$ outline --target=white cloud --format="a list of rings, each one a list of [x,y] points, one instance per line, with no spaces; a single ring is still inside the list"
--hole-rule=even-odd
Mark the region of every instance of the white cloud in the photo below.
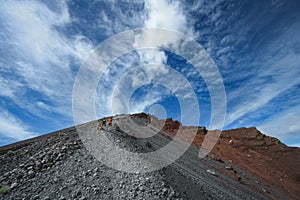
[[[184,111],[182,114],[186,124],[188,123],[193,124],[189,119],[193,119],[191,113],[195,114],[198,108],[197,101],[194,95],[192,88],[184,76],[168,66],[152,63],[147,65],[143,65],[131,69],[113,84],[113,95],[106,102],[110,102],[113,109],[113,114],[126,113],[132,113],[144,111],[148,107],[155,103],[168,97],[171,95],[175,95],[180,104],[180,108]],[[143,90],[144,94],[135,99],[131,99],[133,93],[139,88],[143,86],[148,86],[148,84],[155,84],[151,87]],[[163,89],[156,86],[162,86],[167,89]],[[101,93],[99,97],[105,89],[100,89]],[[103,103],[99,104],[103,106]]]
[[[221,8],[222,1],[206,3],[202,1],[195,1],[194,5],[169,0],[155,1],[146,0],[143,8],[143,2],[137,2],[121,4],[117,1],[101,2],[106,5],[100,8],[95,19],[97,25],[93,31],[99,31],[101,35],[111,36],[128,29],[141,27],[164,28],[180,32],[189,37],[206,40],[206,48],[219,62],[222,71],[229,86],[232,80],[238,80],[248,75],[255,75],[251,79],[239,84],[238,89],[228,88],[228,102],[230,107],[227,119],[227,124],[243,120],[243,117],[249,113],[257,111],[273,99],[300,82],[299,77],[299,56],[288,51],[290,47],[283,49],[284,45],[293,35],[297,27],[291,27],[267,48],[263,48],[264,54],[256,60],[260,71],[251,70],[244,71],[227,64],[232,60],[237,61],[242,58],[234,57],[235,46],[243,46],[238,51],[243,51],[247,46],[253,35],[248,35],[251,25],[241,26],[248,19],[234,20],[238,23],[229,23],[239,15],[238,11],[230,13],[225,12]],[[1,3],[0,12],[1,37],[0,46],[11,53],[7,59],[10,65],[4,67],[1,62],[0,77],[0,95],[10,98],[19,107],[41,117],[47,117],[44,111],[49,111],[71,117],[71,101],[74,76],[74,60],[78,66],[89,54],[93,46],[92,42],[86,37],[82,35],[74,35],[62,31],[72,22],[66,2],[59,2],[55,11],[48,8],[43,2],[31,1],[6,1]],[[146,35],[141,33],[139,38],[126,38],[122,41],[116,42],[103,56],[104,63],[119,52],[126,52],[126,42],[137,46],[141,41],[158,48],[141,50],[118,59],[114,65],[106,72],[98,92],[99,107],[101,107],[101,115],[111,115],[111,108],[110,103],[113,97],[111,92],[121,76],[129,72],[134,66],[141,64],[156,64],[136,74],[127,74],[127,81],[115,91],[121,100],[125,97],[122,93],[140,85],[149,83],[154,80],[155,76],[162,75],[168,83],[174,86],[176,91],[184,93],[187,85],[170,76],[167,65],[167,55],[158,47],[170,45],[165,43],[173,40],[174,53],[180,55],[185,53],[188,59],[195,60],[201,58],[204,72],[209,84],[213,87],[223,80],[208,66],[210,59],[203,50],[197,55],[190,55],[191,49],[183,49],[184,44],[179,44],[176,37],[170,39],[171,35],[155,34]],[[141,111],[151,104],[163,99],[160,93],[155,93],[135,102],[136,107],[129,112]],[[198,19],[191,15],[191,11],[204,16],[198,28],[200,37],[199,38],[193,27]],[[298,130],[297,126],[286,123],[286,127],[279,126],[279,130]],[[41,94],[42,99],[34,99],[27,94],[32,90]],[[274,118],[265,124],[261,127],[269,131],[271,122],[280,122]],[[189,78],[197,77],[194,69],[185,72]],[[290,52],[283,56],[272,56],[279,48],[283,52]],[[292,116],[287,113],[281,113],[293,123]],[[26,136],[27,130],[21,122],[20,128]],[[82,102],[90,103],[89,97],[82,97]],[[233,31],[228,31],[225,27],[229,27]],[[16,75],[16,79],[11,79],[12,75]],[[265,78],[271,76],[271,81]],[[11,72],[10,76],[3,75]],[[12,123],[4,122],[8,126]],[[290,41],[291,45],[296,41]],[[186,98],[191,96],[184,94]],[[123,102],[119,103],[120,108]],[[98,66],[96,62],[93,66]],[[219,31],[223,29],[227,31]]]
[[[242,79],[240,84],[236,89],[228,91],[228,101],[231,105],[231,109],[227,116],[227,124],[233,123],[237,120],[241,120],[246,114],[257,111],[257,112],[269,103],[275,98],[279,98],[286,99],[282,94],[300,83],[300,79],[299,75],[300,71],[299,64],[300,60],[299,53],[293,51],[296,43],[300,42],[298,37],[294,37],[295,32],[300,33],[300,28],[293,23],[282,29],[277,28],[281,34],[273,37],[267,44],[258,44],[262,47],[257,49],[257,52],[253,52],[249,55],[252,56],[250,65],[256,67],[252,69],[248,66],[244,66],[246,69],[237,70],[232,68],[234,74],[228,77],[228,79],[233,78],[236,76],[241,77],[240,74],[244,74],[250,76],[251,78],[247,80]],[[269,109],[268,113],[272,113],[274,111]],[[286,126],[285,130],[288,130],[290,126]],[[298,126],[297,123],[293,126]]]
[[[2,30],[5,40],[0,43],[5,48],[14,50],[8,58],[10,61],[9,70],[12,72],[10,76],[2,75],[2,79],[8,81],[11,77],[19,77],[11,82],[16,87],[7,87],[5,95],[9,95],[16,104],[34,114],[42,113],[37,111],[32,101],[34,101],[26,92],[32,90],[39,93],[52,102],[52,111],[71,116],[70,110],[71,104],[71,97],[74,75],[70,63],[75,60],[79,64],[83,61],[92,49],[93,45],[87,38],[81,35],[67,35],[58,28],[63,28],[73,20],[69,16],[67,4],[62,1],[58,3],[56,11],[50,10],[46,5],[41,2],[33,1],[6,1],[1,4],[1,9]],[[19,94],[13,96],[11,94]]]
[[[296,105],[298,106],[291,107],[273,116],[258,126],[259,130],[262,130],[262,132],[287,140],[293,140],[293,138],[299,137],[300,131],[299,120],[300,122],[300,105]]]
[[[16,118],[7,111],[1,109],[0,122],[1,123],[0,130],[0,134],[3,136],[16,140],[21,140],[37,136],[38,134],[29,130],[29,127],[23,124],[22,121]]]
[[[246,82],[236,90],[231,92],[227,95],[229,98],[229,103],[234,103],[234,104],[228,114],[226,122],[229,124],[241,118],[248,113],[255,111],[261,108],[267,104],[273,99],[294,86],[300,83],[300,79],[297,72],[300,70],[296,67],[300,61],[299,57],[290,55],[285,56],[287,57],[275,62],[271,61],[263,64],[268,69],[260,71],[255,78],[250,80],[250,82]],[[280,70],[284,66],[289,66],[289,69],[282,73],[281,74]],[[266,76],[271,76],[273,80],[263,82]],[[271,69],[267,66],[272,66],[272,70],[268,70]]]
[[[181,3],[178,1],[169,1],[165,0],[157,1],[146,0],[145,3],[146,10],[148,10],[148,17],[146,21],[145,22],[144,26],[150,28],[159,28],[170,29],[176,31],[178,31],[182,33],[191,34],[191,29],[188,28],[187,21],[185,16],[183,13]]]
[[[1,3],[0,14],[1,39],[0,44],[5,53],[1,59],[0,82],[0,93],[1,97],[8,97],[11,104],[33,116],[39,117],[48,120],[53,115],[60,115],[65,117],[71,121],[72,113],[71,109],[72,101],[72,92],[74,77],[74,67],[78,67],[83,60],[87,57],[93,46],[89,39],[82,35],[73,35],[63,31],[66,25],[72,22],[68,11],[68,7],[64,1],[57,2],[55,11],[48,8],[43,2],[35,1],[6,1]],[[1,135],[14,141],[29,138],[37,135],[37,133],[30,131],[31,128],[18,118],[18,113],[11,114],[2,107],[9,105],[4,103],[0,105],[2,111],[0,118],[0,131]],[[61,122],[57,119],[56,126]],[[62,126],[67,126],[72,124],[65,124]],[[38,130],[40,127],[34,127]]]
[[[22,86],[22,84],[14,80],[8,80],[3,77],[0,76],[0,96],[6,96],[4,97],[14,98],[16,94],[16,92],[20,92],[19,91]]]
[[[59,33],[54,30],[54,26],[61,26],[69,22],[69,16],[65,5],[61,5],[61,13],[54,13],[45,5],[39,2],[25,1],[18,2],[16,1],[10,1],[2,4],[2,12],[1,17],[6,21],[7,27],[7,31],[11,34],[9,39],[13,42],[19,52],[25,57],[29,56],[31,60],[39,64],[43,64],[57,60],[57,56],[54,50],[69,51],[68,46],[60,37]]]
[[[121,32],[135,28],[142,28],[143,24],[146,17],[146,13],[143,9],[143,1],[129,1],[120,3],[120,1],[102,1],[101,4],[104,4],[103,8],[99,8],[99,12],[97,18],[97,25],[100,29],[103,34],[110,37]]]
[[[249,16],[236,20],[240,16],[239,9],[240,4],[232,5],[230,13],[221,9],[225,1],[218,1],[207,3],[203,1],[196,1],[195,5],[188,4],[183,6],[180,2],[166,1],[146,1],[145,5],[146,17],[144,15],[138,19],[145,19],[143,27],[162,28],[171,29],[206,42],[205,47],[212,54],[219,66],[228,86],[233,86],[227,88],[229,111],[227,118],[227,124],[244,120],[245,115],[257,111],[257,112],[275,98],[280,96],[284,92],[299,83],[299,68],[297,63],[299,63],[298,55],[293,55],[291,52],[284,56],[274,56],[274,52],[290,52],[291,45],[285,49],[281,49],[288,40],[288,38],[294,38],[294,36],[285,33],[283,37],[279,37],[274,40],[268,40],[271,45],[260,49],[257,46],[257,51],[261,50],[262,54],[249,54],[251,61],[251,66],[239,65],[246,59],[235,55],[241,55],[250,46],[249,41],[254,41],[254,36],[260,31],[266,31],[261,28],[266,24],[254,22],[253,24],[246,20],[254,16]],[[166,56],[162,51],[157,50],[156,52],[139,52],[140,59],[145,62],[161,64],[165,64]],[[159,44],[168,45],[163,42],[168,41],[164,35],[145,35],[141,34],[142,38],[136,38],[136,42],[146,42],[149,46]],[[190,15],[192,11],[197,11],[197,14],[206,16],[207,20],[202,23],[198,24],[199,32],[199,38],[193,29],[193,25],[201,20]],[[217,77],[214,70],[206,70],[205,72],[211,83],[220,83],[221,79],[213,79]],[[112,24],[119,22],[118,28],[112,28],[118,30],[126,30],[124,23],[115,19]],[[205,55],[200,55],[187,57],[192,59],[207,58]],[[138,85],[139,80],[133,77],[128,83]],[[147,102],[138,104],[137,108],[142,109],[151,102]],[[105,95],[103,102],[110,102],[112,95]],[[180,55],[182,51],[189,52],[188,49],[179,49],[174,52]],[[285,32],[295,33],[296,27],[291,27]],[[203,66],[207,66],[208,59],[203,59]],[[242,80],[235,88],[234,81]],[[197,75],[191,71],[188,76]],[[106,16],[103,21],[111,20]],[[271,77],[271,80],[266,80],[266,77]],[[255,65],[259,68],[250,68]],[[244,82],[243,78],[248,78]],[[235,64],[231,64],[232,60]]]
[[[163,51],[158,48],[169,45],[170,40],[177,43],[177,37],[170,39],[171,35],[161,34],[145,34],[145,32],[140,32],[137,36],[134,41],[133,47],[137,47],[141,44],[151,47],[151,49],[137,50],[137,55],[133,54],[125,56],[126,59],[120,58],[118,59],[117,63],[122,66],[121,68],[114,65],[110,66],[110,68],[105,74],[103,84],[100,84],[98,90],[97,104],[99,108],[99,112],[103,115],[107,114],[111,114],[111,104],[112,98],[118,98],[118,103],[114,102],[114,108],[118,112],[129,112],[121,105],[128,104],[128,102],[124,102],[125,96],[132,95],[127,93],[133,88],[139,87],[153,82],[154,78],[163,74],[165,83],[168,82],[172,83],[178,92],[180,88],[183,92],[187,87],[184,82],[180,82],[173,77],[169,76],[166,64],[167,56]],[[163,1],[146,1],[145,4],[145,16],[143,15],[136,18],[144,20],[143,27],[152,28],[162,28],[169,29],[180,32],[189,36],[194,36],[192,29],[188,25],[186,18],[179,2]],[[133,111],[141,111],[151,104],[162,99],[162,93],[158,94],[153,94],[148,96],[139,102],[135,102],[136,106]],[[134,60],[138,60],[138,65],[153,64],[148,66],[141,71],[129,75],[129,72],[132,68]],[[105,26],[108,24],[112,24],[112,19],[108,18],[108,14],[103,11],[101,14]],[[113,20],[114,24],[118,21],[124,28],[124,21],[119,19],[124,15],[120,14],[117,7],[116,16]],[[124,52],[123,46],[131,46],[131,44],[123,44],[124,40],[117,45],[116,49]],[[128,76],[125,82],[121,84],[118,80],[123,73],[124,76]],[[112,96],[112,92],[115,87],[114,96]],[[109,51],[106,56],[110,57]],[[114,25],[111,29],[115,31]],[[131,21],[131,17],[127,20]],[[110,85],[105,84],[110,82]],[[190,95],[184,95],[187,97]]]

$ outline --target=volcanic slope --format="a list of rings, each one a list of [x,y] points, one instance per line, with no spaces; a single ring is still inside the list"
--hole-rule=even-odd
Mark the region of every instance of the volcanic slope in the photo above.
[[[97,121],[90,122],[79,126],[66,129],[6,146],[0,148],[0,158],[1,162],[0,171],[0,195],[2,199],[290,199],[294,198],[279,188],[240,169],[233,164],[224,160],[216,159],[216,155],[211,154],[204,158],[198,158],[199,148],[195,145],[191,145],[185,153],[173,163],[166,167],[155,171],[144,173],[130,173],[116,170],[105,165],[90,154],[87,140],[93,140],[97,142],[102,142],[100,136],[104,134],[115,146],[131,152],[142,153],[152,152],[167,145],[174,136],[164,130],[148,138],[138,138],[138,134],[144,135],[148,133],[136,132],[136,126],[147,127],[150,135],[155,133],[159,130],[154,126],[150,125],[148,116],[144,114],[130,116],[126,115],[115,117],[113,127],[108,127],[104,130],[99,130]],[[225,166],[230,166],[230,170],[239,175],[240,179],[235,179],[229,174],[223,173]],[[115,125],[119,119],[125,126],[125,131]],[[144,168],[143,163],[133,163],[137,169]],[[84,137],[76,132],[78,128],[84,132]],[[163,156],[168,155],[174,152],[167,152]],[[268,186],[268,191],[261,186]],[[111,163],[116,162],[112,157]],[[105,153],[104,158],[108,159]]]
[[[152,124],[173,135],[176,135],[180,126],[182,130],[180,136],[182,140],[189,141],[199,148],[205,146],[203,142],[205,138],[214,137],[214,135],[218,135],[218,140],[208,156],[209,157],[223,163],[227,161],[221,173],[226,174],[234,179],[241,180],[245,179],[230,166],[238,167],[251,174],[265,181],[264,183],[256,179],[254,182],[261,187],[264,192],[272,194],[270,191],[274,185],[279,188],[278,192],[280,192],[291,199],[299,199],[300,187],[300,173],[299,169],[300,165],[300,148],[293,147],[289,147],[282,143],[276,138],[264,135],[264,134],[254,127],[246,128],[240,128],[222,131],[206,131],[205,127],[182,127],[180,123],[171,119],[163,120],[158,120],[155,116],[151,116],[152,120]],[[191,130],[197,128],[198,130],[195,136]]]

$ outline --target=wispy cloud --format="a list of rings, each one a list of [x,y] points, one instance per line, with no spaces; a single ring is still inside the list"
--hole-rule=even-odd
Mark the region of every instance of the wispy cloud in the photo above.
[[[83,36],[77,36],[73,38],[67,37],[63,32],[57,31],[58,27],[63,27],[71,21],[68,12],[67,5],[63,3],[59,6],[60,10],[54,12],[42,3],[30,1],[9,1],[1,5],[2,10],[1,17],[3,22],[2,26],[5,38],[2,42],[3,47],[11,46],[16,50],[14,53],[15,58],[10,67],[24,80],[31,89],[41,92],[52,98],[63,96],[63,94],[69,94],[68,88],[59,93],[57,90],[59,85],[64,85],[68,87],[72,82],[72,72],[70,66],[70,57],[82,61],[88,54],[92,47]]]
[[[8,1],[1,4],[0,24],[1,30],[1,61],[0,80],[1,96],[9,98],[20,109],[22,109],[34,116],[47,118],[49,113],[59,113],[65,116],[71,117],[71,95],[74,76],[74,62],[78,65],[85,59],[89,52],[93,47],[92,43],[85,37],[81,35],[76,35],[68,36],[62,29],[72,21],[68,11],[68,7],[65,2],[59,2],[56,6],[55,12],[41,2],[29,1]],[[28,127],[21,123],[13,123],[16,126],[14,138],[21,139],[30,135],[32,133],[21,127]],[[13,130],[10,123],[3,116],[0,123],[4,125],[1,133],[13,133],[5,131],[5,129]],[[15,122],[17,118],[10,113],[10,121]],[[0,106],[5,106],[8,104],[1,104]]]
[[[97,6],[96,24],[97,28],[99,27],[101,31],[108,37],[110,37],[118,33],[135,28],[142,28],[146,17],[146,14],[144,6],[144,1],[101,1],[101,4]]]
[[[0,135],[3,137],[9,138],[15,141],[17,140],[21,140],[37,136],[38,134],[30,130],[30,128],[23,123],[20,119],[18,119],[12,115],[12,114],[5,110],[1,109],[0,112],[1,112],[0,119],[1,124],[0,129]]]
[[[283,34],[275,38],[269,45],[265,45],[262,49],[257,51],[265,52],[263,54],[255,56],[255,58],[251,64],[252,66],[256,66],[255,75],[249,79],[243,81],[241,85],[237,88],[228,92],[228,100],[237,105],[232,107],[232,111],[228,113],[227,123],[229,124],[249,113],[258,110],[267,104],[276,97],[280,96],[284,98],[281,94],[296,85],[300,83],[300,79],[298,75],[300,73],[299,64],[300,61],[299,54],[294,52],[286,53],[295,48],[293,44],[290,43],[290,40],[294,40],[295,43],[299,42],[299,38],[290,37],[290,33],[300,32],[300,28],[298,27],[290,26]],[[241,73],[246,73],[246,71],[241,70]],[[247,71],[247,74],[253,73]],[[239,105],[235,103],[239,101]],[[272,113],[272,110],[268,111]],[[252,53],[251,56],[254,56]]]
[[[289,143],[292,143],[295,139],[299,137],[300,129],[300,125],[299,127],[298,123],[300,119],[300,105],[296,105],[280,112],[279,112],[275,115],[273,115],[265,121],[260,125],[257,127],[261,130],[266,133],[272,134],[274,136],[284,139],[285,141],[289,141]]]
[[[137,52],[126,55],[124,58],[119,58],[114,65],[111,65],[109,71],[101,82],[98,89],[97,106],[101,115],[112,114],[111,105],[112,99],[118,100],[113,106],[116,113],[142,111],[152,104],[162,99],[167,95],[162,93],[164,92],[148,94],[147,99],[143,98],[138,101],[136,99],[134,109],[126,110],[126,106],[128,102],[124,102],[125,97],[132,94],[129,92],[134,88],[153,83],[154,79],[163,74],[165,82],[161,84],[173,83],[173,87],[178,88],[174,90],[177,90],[186,88],[177,79],[169,74],[168,75],[167,56],[163,50],[157,49],[149,49],[147,50],[138,50]],[[141,27],[152,28],[162,28],[180,32],[189,36],[194,36],[194,32],[188,25],[186,17],[183,12],[182,7],[180,2],[170,1],[162,0],[164,1],[145,1],[144,10],[140,15],[135,17],[142,20],[138,23],[143,22]],[[155,35],[151,35],[141,34],[141,38],[135,38],[135,45],[138,46],[138,43],[146,43],[152,46],[156,44],[165,44],[166,41],[170,41],[165,34],[158,37]],[[107,17],[103,11],[100,15],[104,16],[104,24],[116,23],[116,20],[122,18],[123,14],[118,12],[117,8],[115,14],[115,18],[111,19]],[[151,64],[146,67],[131,74],[130,73],[133,68],[140,65],[146,65]],[[122,20],[118,20],[118,27],[123,27],[127,24]],[[124,72],[127,76],[126,81],[121,83],[120,79]],[[122,43],[120,43],[117,49],[122,49]],[[114,89],[114,96],[111,94]],[[132,19],[130,16],[129,21]],[[104,83],[110,83],[108,85]]]

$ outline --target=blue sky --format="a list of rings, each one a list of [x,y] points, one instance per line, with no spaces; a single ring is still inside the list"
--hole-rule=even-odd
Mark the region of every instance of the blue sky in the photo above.
[[[224,129],[255,126],[265,134],[276,137],[288,145],[300,146],[300,24],[299,1],[273,0],[267,1],[213,1],[209,0],[193,1],[144,1],[2,1],[0,11],[0,145],[6,144],[74,125],[72,109],[72,93],[77,72],[95,47],[107,39],[126,30],[149,27],[162,28],[177,31],[193,39],[203,47],[214,61],[222,77],[226,94],[226,115],[224,123]],[[196,95],[200,109],[200,125],[209,126],[211,115],[211,102],[209,89],[201,75],[186,60],[172,52],[161,50],[141,50],[127,53],[111,64],[105,76],[100,81],[96,93],[96,113],[98,117],[114,114],[114,109],[122,110],[122,100],[126,92],[127,85],[141,85],[131,95],[128,109],[123,110],[129,113],[145,111],[156,111],[159,115],[181,120],[180,105],[174,92],[184,95],[185,84],[170,73],[173,69],[180,73],[189,83]],[[163,75],[168,84],[175,86],[173,91],[163,85],[153,82],[151,78]],[[112,90],[116,85],[120,85],[114,95],[120,100],[111,105]],[[139,69],[141,63],[151,65]],[[148,77],[141,78],[145,73]]]

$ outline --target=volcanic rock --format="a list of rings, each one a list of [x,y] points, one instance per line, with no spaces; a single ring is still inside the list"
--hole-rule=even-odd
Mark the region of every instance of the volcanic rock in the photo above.
[[[2,199],[271,199],[297,199],[300,177],[298,172],[299,166],[299,149],[288,147],[275,138],[264,135],[255,128],[244,128],[226,131],[222,131],[217,143],[207,157],[199,158],[199,150],[205,137],[210,137],[213,131],[207,131],[202,127],[185,127],[179,122],[171,119],[159,120],[154,116],[142,113],[129,116],[125,115],[114,116],[114,120],[119,120],[130,117],[137,125],[159,132],[148,138],[141,138],[133,136],[143,133],[133,133],[129,135],[118,126],[114,126],[104,130],[98,130],[98,120],[76,127],[72,127],[48,134],[6,146],[0,148],[0,181],[1,188],[11,188],[11,190],[3,190]],[[160,149],[167,145],[176,137],[193,143],[184,154],[168,166],[155,171],[144,173],[129,173],[111,168],[96,159],[88,150],[77,133],[77,127],[85,130],[86,134],[105,134],[110,141],[117,147],[127,151],[143,154]],[[183,135],[176,135],[177,130],[182,128]],[[172,156],[173,151],[168,151],[166,155]],[[228,145],[230,140],[234,141],[232,145]],[[196,134],[189,132],[196,129]],[[250,160],[246,155],[251,155]],[[125,162],[131,162],[130,158]]]

